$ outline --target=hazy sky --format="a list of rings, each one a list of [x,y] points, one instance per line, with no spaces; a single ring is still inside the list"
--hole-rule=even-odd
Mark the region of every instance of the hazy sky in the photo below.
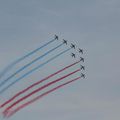
[[[27,51],[32,50],[45,42],[51,40],[54,34],[58,34],[60,37],[60,39],[66,39],[76,44],[84,49],[85,53],[86,79],[76,82],[61,89],[51,94],[39,101],[22,110],[9,119],[12,120],[53,120],[113,120],[118,120],[120,116],[120,75],[119,69],[120,61],[120,1],[118,0],[0,0],[0,66],[0,72],[7,65],[13,61],[20,56],[26,53]],[[68,58],[64,57],[63,61],[67,61]],[[36,80],[41,77],[37,74]],[[4,118],[0,117],[0,120]]]

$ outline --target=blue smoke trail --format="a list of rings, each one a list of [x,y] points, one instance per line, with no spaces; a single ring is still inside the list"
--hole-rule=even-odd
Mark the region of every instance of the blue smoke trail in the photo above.
[[[37,58],[31,62],[27,64],[21,68],[19,69],[14,73],[6,79],[1,83],[0,82],[0,87],[1,87],[6,83],[12,78],[20,72],[24,70],[24,69],[28,67],[39,60],[46,56],[50,53],[62,46],[64,43],[61,44],[54,48],[50,50],[44,54]]]
[[[6,87],[0,91],[0,95],[1,94],[7,90],[9,88],[20,80],[22,79],[33,72],[45,65],[58,57],[72,49],[73,48],[67,48],[69,49],[65,50],[62,52],[53,57],[47,61],[42,64],[41,64],[35,68],[26,73],[22,76],[14,81]]]
[[[0,80],[5,74],[6,73],[11,69],[12,69],[13,65],[14,67],[15,65],[23,60],[28,57],[40,50],[48,45],[56,40],[57,39],[54,39],[52,40],[40,47],[34,50],[20,58],[15,61],[6,67],[0,74]]]

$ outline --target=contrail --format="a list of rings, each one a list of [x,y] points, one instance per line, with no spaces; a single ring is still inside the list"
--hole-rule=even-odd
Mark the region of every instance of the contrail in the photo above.
[[[46,56],[57,49],[63,45],[63,43],[54,48],[50,50],[44,54],[40,56],[34,60],[29,63],[25,65],[21,68],[19,69],[14,73],[6,79],[4,80],[2,81],[4,82],[0,83],[0,87],[1,87],[5,84],[12,78],[19,73],[34,63]]]
[[[58,74],[59,73],[60,73],[73,66],[79,63],[81,61],[76,61],[78,62],[74,62],[74,63],[69,65],[58,71],[48,76],[41,80],[40,80],[37,82],[33,84],[21,91],[15,95],[10,99],[4,103],[0,106],[1,108],[5,106],[15,99],[16,98],[22,94],[36,86],[45,81]]]
[[[17,79],[11,83],[6,87],[1,90],[0,93],[1,94],[5,92],[6,90],[19,81],[33,72],[42,67],[53,60],[57,58],[63,54],[67,52],[73,48],[69,48],[67,49],[53,57],[48,60],[42,64],[41,64],[33,69],[26,73],[22,76]]]
[[[23,60],[28,57],[40,50],[48,45],[53,42],[57,40],[55,39],[54,39],[50,41],[40,47],[38,47],[38,48],[23,56],[12,63],[5,68],[0,74],[0,80],[5,74],[6,73],[11,69],[13,69],[11,68],[15,66],[15,65]]]
[[[45,96],[49,94],[50,93],[51,93],[64,86],[71,83],[76,81],[80,79],[82,77],[78,77],[70,81],[66,82],[65,83],[58,86],[44,93],[29,101],[16,108],[16,109],[12,111],[11,109],[11,111],[7,111],[4,113],[3,113],[5,117],[10,117],[20,110],[24,108],[25,107],[26,107],[31,104],[35,102]]]
[[[60,81],[63,80],[68,77],[80,71],[80,69],[78,69],[60,78],[48,83],[37,89],[25,96],[21,98],[8,107],[4,110],[7,111],[8,111],[19,103],[31,96],[35,94],[43,89],[47,88],[47,87]]]

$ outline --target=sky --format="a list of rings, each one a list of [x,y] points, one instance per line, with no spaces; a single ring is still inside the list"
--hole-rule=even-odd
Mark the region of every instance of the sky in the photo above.
[[[2,71],[6,65],[7,65],[29,51],[34,49],[46,42],[51,40],[55,34],[59,35],[60,39],[65,39],[76,44],[80,47],[84,49],[84,53],[86,70],[85,71],[86,75],[86,79],[78,81],[59,90],[45,97],[39,101],[22,110],[8,120],[23,120],[27,119],[32,120],[62,120],[81,120],[116,120],[120,118],[120,78],[119,66],[120,54],[120,37],[119,33],[120,29],[120,0],[0,0],[0,65],[0,71]],[[57,64],[64,66],[71,57],[66,57],[67,55],[66,53],[62,58],[48,65],[49,69],[50,70],[46,71],[47,68],[41,72],[42,77],[57,68]],[[36,73],[36,74],[30,77],[37,80],[40,78],[40,73]],[[5,97],[10,96],[10,90],[8,94],[2,96]],[[2,116],[0,116],[0,120],[3,120]],[[59,43],[54,43],[55,46]],[[14,92],[17,89],[12,89]],[[25,86],[21,83],[23,88]],[[51,70],[51,66],[53,69]],[[57,53],[58,51],[54,52]]]

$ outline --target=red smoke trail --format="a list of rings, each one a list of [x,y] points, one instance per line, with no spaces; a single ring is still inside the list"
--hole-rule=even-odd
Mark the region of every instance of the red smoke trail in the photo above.
[[[49,94],[50,93],[51,93],[56,90],[66,85],[76,81],[80,79],[82,77],[78,77],[70,81],[66,82],[65,83],[58,86],[44,93],[29,101],[16,108],[16,109],[12,111],[8,111],[7,115],[6,113],[5,115],[4,113],[5,117],[10,117],[17,112],[30,104],[31,104],[36,101]]]
[[[78,61],[74,63],[65,67],[62,69],[52,74],[41,80],[40,80],[37,82],[31,85],[25,89],[21,91],[15,95],[10,99],[4,103],[0,106],[1,108],[5,106],[15,99],[16,98],[27,91],[36,86],[43,82],[56,75],[59,73],[60,73],[69,68],[79,63],[81,61]]]
[[[65,78],[67,78],[67,77],[72,75],[80,71],[80,69],[77,69],[77,70],[70,73],[58,79],[48,83],[49,84],[44,85],[41,87],[37,89],[25,96],[18,100],[8,107],[7,107],[3,113],[6,114],[7,112],[8,111],[19,103],[31,96],[36,93],[47,87],[60,81]]]

